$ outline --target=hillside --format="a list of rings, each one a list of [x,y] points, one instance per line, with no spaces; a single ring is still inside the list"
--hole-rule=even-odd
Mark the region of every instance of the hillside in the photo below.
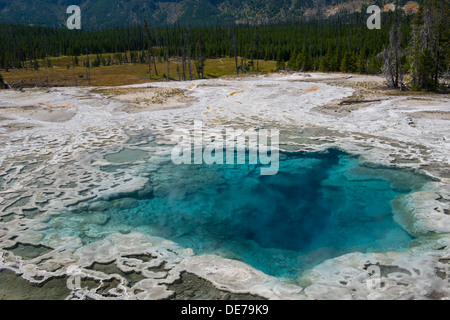
[[[338,13],[360,11],[362,7],[371,4],[385,5],[395,1],[391,0],[380,0],[376,1],[360,0],[162,0],[38,0],[0,0],[0,22],[57,27],[65,26],[68,16],[65,9],[70,5],[79,5],[82,11],[82,29],[89,29],[104,28],[136,24],[146,18],[152,26],[162,26],[166,24],[213,25],[218,21],[257,24],[272,22],[284,22],[317,16],[328,17]],[[397,5],[404,6],[413,1],[400,0]]]

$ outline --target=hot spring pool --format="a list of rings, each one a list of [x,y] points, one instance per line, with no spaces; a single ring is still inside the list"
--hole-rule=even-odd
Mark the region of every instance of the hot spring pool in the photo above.
[[[183,246],[193,248],[196,253],[213,253],[229,258],[241,260],[270,275],[283,277],[296,278],[300,272],[330,258],[350,252],[362,252],[406,249],[411,238],[394,220],[391,202],[396,196],[416,191],[422,188],[430,179],[423,175],[403,170],[378,166],[360,165],[359,158],[331,148],[328,152],[306,153],[280,153],[279,173],[272,176],[260,176],[259,165],[176,165],[169,163],[148,172],[150,179],[147,193],[137,193],[131,196],[111,198],[107,201],[92,203],[88,209],[68,212],[51,220],[49,232],[80,237],[85,243],[92,242],[115,232],[140,232],[173,240]]]

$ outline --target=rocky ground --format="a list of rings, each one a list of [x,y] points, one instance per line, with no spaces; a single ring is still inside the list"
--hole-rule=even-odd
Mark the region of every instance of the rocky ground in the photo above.
[[[400,93],[385,90],[380,77],[333,74],[275,74],[248,78],[227,78],[186,82],[156,83],[115,88],[77,88],[27,89],[23,92],[7,90],[0,93],[0,274],[2,284],[0,298],[97,299],[431,299],[448,299],[450,295],[450,244],[449,131],[450,107],[448,95]],[[113,198],[118,195],[154,192],[146,189],[148,176],[164,167],[172,144],[169,136],[175,128],[189,128],[194,120],[202,120],[207,129],[270,127],[280,129],[280,149],[311,151],[334,147],[362,156],[362,162],[390,165],[423,172],[434,178],[426,190],[395,199],[396,219],[415,238],[410,249],[404,252],[352,253],[328,260],[300,275],[299,279],[286,281],[269,276],[241,262],[213,255],[199,255],[168,240],[143,234],[141,229],[121,224],[110,225],[104,211],[110,206],[124,205]],[[158,187],[164,189],[164,181]]]

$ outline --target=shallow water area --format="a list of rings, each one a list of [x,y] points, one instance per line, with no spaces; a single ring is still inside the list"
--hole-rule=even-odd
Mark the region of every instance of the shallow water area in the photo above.
[[[105,160],[114,163],[135,162],[144,158],[147,154],[145,151],[140,150],[130,149],[125,148],[120,151],[114,154],[110,154],[105,157]]]
[[[363,164],[357,157],[335,149],[330,149],[323,152],[280,153],[280,171],[274,176],[260,176],[260,165],[176,165],[169,163],[145,173],[150,177],[146,189],[151,192],[112,197],[105,201],[94,202],[84,209],[66,213],[50,220],[48,234],[56,233],[60,236],[77,236],[87,244],[116,232],[124,233],[139,232],[172,240],[184,247],[193,248],[197,254],[213,253],[228,258],[240,260],[270,275],[295,279],[303,271],[312,267],[325,260],[350,252],[364,252],[405,250],[412,238],[394,221],[391,202],[396,196],[420,190],[430,179],[423,175],[399,169]]]

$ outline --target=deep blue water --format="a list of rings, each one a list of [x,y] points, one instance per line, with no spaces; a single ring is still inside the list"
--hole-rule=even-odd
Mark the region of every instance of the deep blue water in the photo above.
[[[158,171],[151,174],[152,192],[133,198],[110,200],[110,206],[104,213],[110,218],[103,231],[117,231],[116,224],[124,224],[138,231],[170,239],[199,253],[215,253],[227,257],[241,260],[271,275],[296,278],[299,272],[329,258],[354,251],[406,250],[411,237],[394,222],[391,202],[396,196],[418,190],[429,180],[425,176],[392,168],[372,166],[361,166],[357,157],[333,149],[322,153],[312,153],[280,154],[280,166],[278,174],[271,176],[261,176],[259,165],[179,165],[167,164]],[[94,241],[80,231],[77,235],[87,241]]]

